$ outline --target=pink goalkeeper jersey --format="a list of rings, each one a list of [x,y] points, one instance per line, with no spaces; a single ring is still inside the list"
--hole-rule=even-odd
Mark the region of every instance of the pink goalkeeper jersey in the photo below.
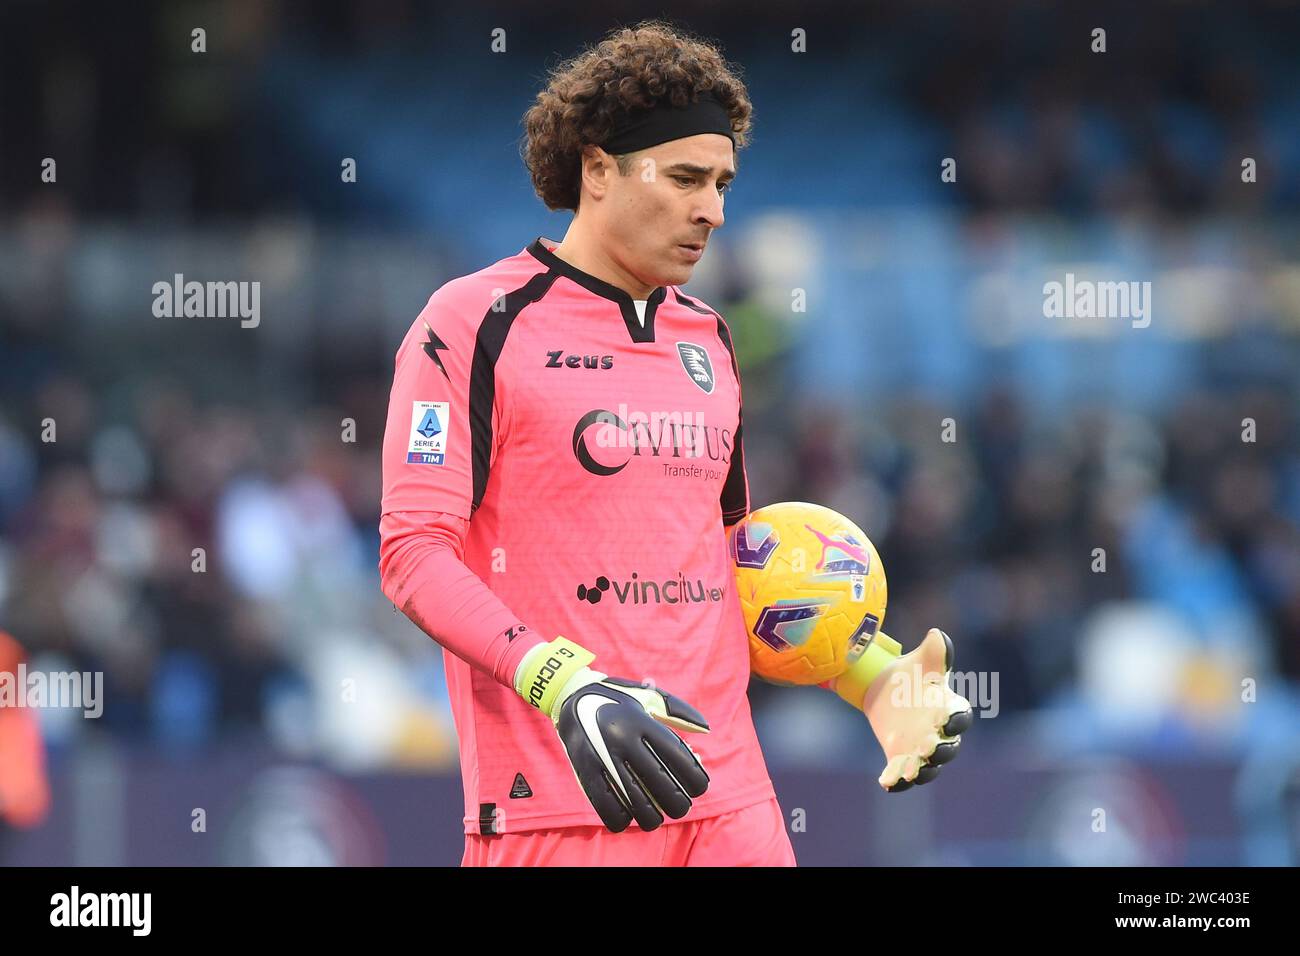
[[[552,241],[539,239],[519,253],[436,291],[398,348],[383,451],[383,512],[442,512],[469,519],[463,562],[539,637],[565,636],[595,653],[594,669],[630,680],[649,680],[701,710],[712,733],[685,735],[711,778],[686,820],[729,812],[774,796],[747,705],[748,647],[723,529],[748,513],[748,490],[741,445],[741,391],[728,328],[718,313],[672,288],[658,288],[647,298],[643,326],[629,294],[556,258]],[[468,832],[504,832],[601,823],[574,776],[552,723],[488,673],[444,652],[459,742]],[[423,597],[440,582],[419,582]]]

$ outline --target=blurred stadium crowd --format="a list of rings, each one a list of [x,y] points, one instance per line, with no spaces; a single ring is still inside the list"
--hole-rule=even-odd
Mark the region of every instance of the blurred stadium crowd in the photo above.
[[[1179,752],[1274,739],[1262,725],[1300,681],[1300,287],[1294,264],[1300,147],[1295,8],[1157,4],[1111,32],[1105,70],[1088,57],[1089,16],[1048,20],[1037,5],[932,5],[840,23],[829,5],[806,8],[811,54],[789,67],[787,16],[765,3],[747,5],[743,38],[719,4],[690,25],[723,38],[748,75],[759,122],[715,252],[695,291],[727,315],[740,351],[752,500],[816,500],[857,518],[885,558],[891,595],[886,629],[910,647],[934,624],[958,640],[958,669],[998,674],[998,721],[980,721],[980,734],[1068,714],[1077,746],[1127,745]],[[421,14],[406,4],[327,5],[332,15],[309,23],[298,4],[131,7],[23,48],[2,30],[4,171],[0,271],[0,626],[24,643],[36,668],[105,671],[108,706],[98,726],[55,712],[41,716],[53,748],[90,733],[184,752],[226,741],[262,740],[345,767],[454,765],[455,749],[438,654],[381,596],[376,572],[380,444],[392,355],[401,333],[436,286],[564,228],[533,199],[515,150],[519,119],[544,65],[609,25],[564,2],[521,22],[515,13]],[[1218,300],[1214,320],[1193,332],[1150,331],[1161,361],[1180,369],[1150,402],[1073,391],[1041,405],[1059,370],[1049,364],[1024,374],[1044,336],[1040,327],[994,346],[956,332],[976,320],[976,289],[1000,268],[993,251],[1048,230],[1077,237],[1118,228],[1120,277],[1153,278],[1209,223],[1238,250],[1224,270],[1264,284],[1251,298]],[[148,314],[148,285],[175,272],[166,253],[216,229],[248,279],[279,267],[298,318],[280,335],[272,296],[261,330],[167,328]],[[841,216],[908,207],[929,245],[887,228],[873,242],[911,251],[907,270],[882,265],[793,320],[783,309],[808,244],[852,229]],[[755,715],[772,765],[860,759],[867,728],[829,694],[754,686]],[[500,21],[510,27],[519,62],[503,66],[461,49]],[[425,265],[393,282],[384,237],[428,236]],[[1257,718],[1241,714],[1242,681],[1289,681]],[[134,291],[121,289],[124,231],[145,262]],[[11,26],[48,24],[43,7],[21,4],[2,15]],[[188,30],[207,21],[211,60],[188,55]],[[339,156],[360,156],[356,190],[337,183]],[[35,180],[42,156],[60,157],[57,188]],[[958,183],[940,183],[938,156],[960,156]],[[370,689],[346,710],[337,704],[346,679]],[[1143,235],[1150,257],[1124,258],[1124,236]],[[853,379],[815,373],[829,350]],[[931,363],[955,352],[960,389]],[[1114,339],[1088,340],[1100,375]],[[1240,182],[1243,155],[1258,158],[1258,184]],[[939,440],[945,417],[957,422],[956,442]],[[58,441],[42,441],[43,420],[55,421]]]

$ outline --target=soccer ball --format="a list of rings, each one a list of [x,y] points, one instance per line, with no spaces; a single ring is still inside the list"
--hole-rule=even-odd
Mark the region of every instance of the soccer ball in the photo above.
[[[857,525],[831,509],[805,502],[782,502],[758,509],[730,529],[728,539],[749,640],[752,672],[765,680],[782,685],[817,684],[840,675],[861,656],[883,622],[888,594],[882,561],[872,543]]]

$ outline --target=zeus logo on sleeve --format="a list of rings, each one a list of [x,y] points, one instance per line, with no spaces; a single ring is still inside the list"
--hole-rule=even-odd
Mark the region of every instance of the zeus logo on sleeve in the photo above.
[[[447,434],[449,422],[449,403],[414,401],[413,406],[407,457],[407,464],[424,464],[443,465],[445,461]]]

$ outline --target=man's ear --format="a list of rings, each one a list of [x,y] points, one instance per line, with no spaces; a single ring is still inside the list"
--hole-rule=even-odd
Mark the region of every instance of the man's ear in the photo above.
[[[617,174],[616,159],[601,148],[592,144],[583,147],[581,162],[581,190],[589,193],[597,200],[602,199],[607,190],[610,177]]]

